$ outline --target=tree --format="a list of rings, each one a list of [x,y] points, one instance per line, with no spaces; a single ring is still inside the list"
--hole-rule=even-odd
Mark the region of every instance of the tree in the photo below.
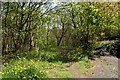
[[[38,28],[36,27],[38,24],[38,20],[41,20],[39,19],[37,20],[38,16],[40,18],[47,13],[48,9],[47,8],[45,12],[42,11],[43,6],[41,5],[47,5],[47,2],[34,3],[30,2],[16,2],[12,3],[7,2],[3,3],[3,9],[2,13],[3,11],[2,18],[3,20],[2,21],[3,25],[2,23],[3,35],[3,45],[2,50],[3,54],[11,52],[15,51],[14,52],[18,51],[23,52],[32,50],[32,49],[35,45],[36,38],[35,35],[36,35],[35,30]]]

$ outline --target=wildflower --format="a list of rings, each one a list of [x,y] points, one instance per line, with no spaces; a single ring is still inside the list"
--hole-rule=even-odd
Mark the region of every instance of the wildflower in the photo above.
[[[48,74],[48,71],[45,72]]]
[[[25,66],[24,69],[26,69]]]
[[[22,77],[25,79],[27,77]]]
[[[36,74],[33,76],[38,76]]]
[[[30,68],[30,66],[27,67]]]
[[[22,70],[19,71],[22,72]]]
[[[3,72],[2,75],[4,74]]]
[[[15,74],[17,74],[16,71]]]

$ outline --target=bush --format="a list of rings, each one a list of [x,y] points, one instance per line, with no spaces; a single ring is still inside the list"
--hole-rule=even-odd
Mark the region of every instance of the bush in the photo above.
[[[47,78],[46,73],[41,70],[38,70],[40,69],[34,66],[34,62],[31,62],[24,58],[22,58],[16,61],[14,60],[10,62],[8,66],[3,68],[2,74],[2,78],[23,78],[21,79],[26,78],[35,78],[33,79],[40,78]]]
[[[59,50],[59,49],[55,47],[51,47],[49,46],[44,49],[46,51],[54,52],[58,52]]]
[[[39,56],[39,59],[42,61],[55,62],[62,61],[62,57],[60,53],[58,52],[52,52],[46,51],[42,51]]]
[[[93,56],[93,50],[87,50],[83,51],[82,49],[78,48],[77,49],[72,51],[68,54],[68,58],[74,61],[79,61],[84,60],[85,57],[87,57],[87,58],[91,56]]]
[[[53,48],[49,51],[42,50],[40,51],[35,51],[27,52],[23,54],[20,54],[20,53],[16,56],[19,58],[25,57],[26,59],[30,60],[31,59],[43,61],[54,62],[62,61],[62,57],[60,53],[54,50],[56,49]]]

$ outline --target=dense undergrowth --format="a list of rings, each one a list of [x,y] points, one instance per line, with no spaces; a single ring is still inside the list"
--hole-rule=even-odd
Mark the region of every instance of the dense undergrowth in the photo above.
[[[58,50],[54,48],[55,49],[50,50],[34,51],[32,51],[28,53],[20,54],[22,53],[17,53],[17,56],[15,57],[9,57],[9,61],[2,66],[3,67],[3,71],[0,73],[2,74],[2,78],[35,78],[33,79],[40,78],[48,78],[46,77],[53,78],[57,78],[55,77],[62,78],[68,78],[72,77],[72,75],[68,67],[64,66],[67,64],[65,63],[64,62],[63,56],[58,51]],[[85,66],[85,68],[89,68],[92,67],[91,62],[88,58],[88,56],[82,55],[81,54],[82,58],[78,58],[81,56],[78,55],[73,57],[77,59],[77,64],[78,66],[82,65],[80,66]],[[71,57],[70,60],[72,57],[71,55]],[[83,72],[84,74],[84,71]]]
[[[26,78],[33,78],[31,79],[35,78],[33,79],[40,78],[47,78],[46,72],[42,72],[44,71],[38,68],[40,67],[36,67],[34,63],[34,61],[28,61],[28,60],[24,58],[20,58],[19,60],[11,60],[9,64],[8,63],[7,67],[4,67],[2,73],[2,78],[23,78],[21,79]]]
[[[50,49],[40,50],[35,50],[30,52],[22,53],[14,53],[10,55],[7,57],[8,61],[3,64],[2,67],[3,70],[2,71],[0,74],[2,74],[2,77],[0,78],[35,78],[33,79],[40,78],[69,78],[74,76],[70,73],[69,67],[64,66],[67,64],[64,60],[64,58],[60,52],[58,48],[48,48]],[[90,59],[89,58],[90,56],[94,56],[96,51],[94,50],[86,50],[84,51],[79,47],[74,50],[70,51],[66,56],[73,62],[75,63],[78,68],[78,72],[80,70],[81,73],[87,73],[88,70],[93,66]],[[111,44],[105,46],[105,44],[103,44],[107,42],[103,41],[102,42],[98,42],[95,44],[99,47],[94,46],[97,48],[105,48],[115,43],[115,41],[111,41]],[[80,67],[83,66],[82,68]],[[84,70],[83,68],[84,66]]]
[[[41,61],[37,60],[39,61],[32,60],[28,60],[24,58],[21,58],[17,60],[12,60],[8,65],[4,66],[3,67],[3,71],[1,72],[3,80],[5,78],[22,78],[20,79],[29,78],[35,79],[38,78],[70,78],[74,77],[69,69],[70,68],[65,66],[66,64],[67,63],[63,63],[59,61],[60,62],[53,62],[55,63],[45,61]],[[91,62],[92,61],[89,60],[85,61],[80,61],[75,63],[78,68],[76,68],[82,72],[79,73],[83,74],[81,73],[86,73],[89,68],[92,67]]]

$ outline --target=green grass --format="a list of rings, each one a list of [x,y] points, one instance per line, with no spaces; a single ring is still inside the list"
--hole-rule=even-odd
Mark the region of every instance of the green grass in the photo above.
[[[89,71],[92,66],[93,68],[92,62],[89,60],[88,62],[82,61],[80,61],[76,63],[76,67],[77,67],[79,72],[82,72],[79,74],[86,75]]]
[[[36,60],[38,61],[34,60],[27,60],[27,63],[29,63],[35,66],[37,70],[43,70],[41,71],[47,74],[45,75],[49,77],[47,78],[70,78],[74,77],[72,73],[71,72],[69,67],[66,67],[66,64],[68,63],[64,63],[60,61],[58,62],[54,62],[42,61]],[[88,72],[89,67],[88,66],[90,65],[86,65],[86,63],[82,61],[78,62],[74,62],[75,65],[77,69],[80,73],[79,72],[80,75],[85,74]],[[16,65],[19,64],[17,65],[23,66],[21,65],[26,63],[26,61],[22,63],[21,64],[19,60],[12,60],[11,63],[8,64],[12,65]],[[13,66],[11,69],[15,67],[16,66]],[[19,66],[17,67],[19,70]],[[10,69],[9,67],[8,69]]]
[[[26,67],[25,68],[28,68],[27,71],[28,69],[28,72],[25,72],[25,73],[30,74],[29,71],[30,71],[32,71],[27,67],[27,65],[29,65],[29,63],[34,71],[34,66],[36,70],[32,75],[31,73],[32,76],[35,72],[35,74],[39,73],[37,71],[39,71],[43,72],[38,74],[38,76],[44,73],[46,76],[42,76],[45,77],[47,76],[48,78],[72,78],[74,77],[72,72],[71,72],[70,68],[65,65],[69,63],[64,63],[63,59],[59,52],[55,51],[55,49],[51,49],[51,51],[32,51],[28,53],[26,53],[23,55],[18,55],[17,58],[13,58],[8,60],[11,62],[9,62],[7,67],[4,66],[3,70],[5,73],[7,69],[8,72],[9,70],[14,72],[12,73],[16,73],[16,72],[20,75],[22,74],[19,71],[19,66],[20,67],[22,67],[24,68],[21,68],[20,71],[21,69],[24,73],[25,70],[24,67],[23,66],[25,65]],[[72,63],[75,64],[76,68],[80,73],[79,73],[80,75],[85,74],[89,71],[88,70],[92,65],[91,66],[91,61],[87,59],[89,58],[87,56],[83,58],[81,59],[83,60]],[[14,70],[15,66],[17,66],[18,72],[15,68]],[[7,73],[8,77],[11,77],[8,75],[10,75],[12,74],[8,74]],[[14,76],[15,77],[18,75]],[[0,73],[2,73],[1,71]],[[28,76],[27,74],[26,76]]]
[[[11,61],[8,65],[3,67],[3,69],[1,73],[2,74],[2,78],[23,78],[21,79],[26,78],[47,78],[46,72],[41,69],[40,68],[35,66],[34,61],[30,61],[24,58],[21,58],[17,60],[12,59],[14,60],[11,60]]]
[[[39,71],[40,71],[40,70],[46,74],[46,76],[48,76],[50,78],[67,78],[72,76],[71,73],[70,73],[68,68],[66,66],[65,68],[65,63],[59,62],[53,62],[55,63],[46,61],[33,60],[27,61],[29,60],[23,59],[25,60],[21,62],[20,60],[12,60],[9,64],[8,66],[3,68],[3,72],[1,72],[0,71],[1,75],[5,75],[3,77],[13,78],[11,77],[16,78],[18,77],[17,74],[21,75],[22,74],[19,72],[23,72],[25,68],[28,68],[26,64],[28,63],[32,65],[30,66],[34,66],[33,68],[34,70],[34,67]],[[13,74],[16,73],[16,75]],[[28,74],[30,73],[25,73]]]
[[[54,63],[46,62],[47,61],[43,62],[37,61],[36,60],[35,65],[44,71],[46,71],[49,78],[73,78],[74,77],[72,73],[71,72],[69,67],[66,67],[66,65],[67,63],[58,62]],[[73,65],[74,63],[77,69],[80,73],[78,74],[82,75],[87,74],[87,73],[92,66],[91,63],[85,63],[84,61],[80,61],[78,62],[74,62]]]
[[[73,76],[72,75],[69,71],[69,70],[66,66],[65,68],[65,63],[60,62],[56,62],[52,63],[54,62],[41,61],[37,60],[39,61],[34,61],[35,66],[40,68],[42,70],[46,72],[47,72],[48,77],[51,78],[65,78]]]

